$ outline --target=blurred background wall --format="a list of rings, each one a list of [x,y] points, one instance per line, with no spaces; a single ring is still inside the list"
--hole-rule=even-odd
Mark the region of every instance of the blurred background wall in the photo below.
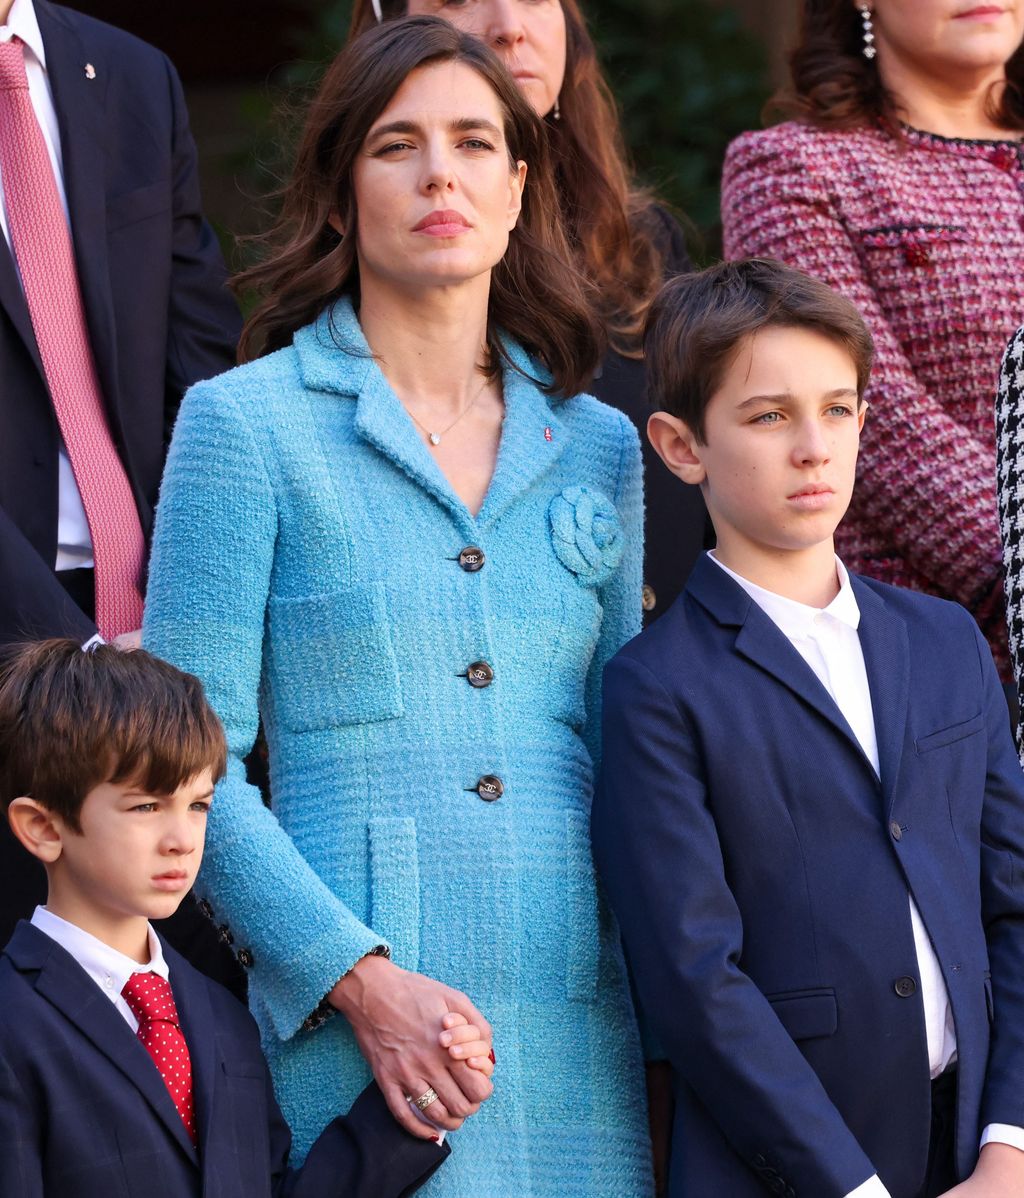
[[[783,75],[785,49],[794,28],[798,0],[582,0],[622,110],[628,139],[640,178],[656,188],[691,221],[693,247],[699,258],[713,256],[718,248],[718,178],[725,145],[739,132],[760,125],[763,105]],[[351,0],[175,0],[175,4],[142,4],[135,0],[74,0],[70,4],[143,37],[169,54],[184,80],[200,156],[206,209],[236,265],[245,257],[234,236],[258,231],[265,221],[269,195],[287,164],[290,123],[283,111],[299,102],[346,32]]]

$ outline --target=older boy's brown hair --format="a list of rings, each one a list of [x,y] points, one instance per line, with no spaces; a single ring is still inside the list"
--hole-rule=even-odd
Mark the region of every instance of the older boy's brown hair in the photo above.
[[[858,395],[861,400],[869,379],[874,350],[872,338],[858,310],[849,300],[816,279],[776,261],[752,258],[715,265],[696,273],[680,276],[667,283],[654,301],[646,324],[645,345],[649,393],[653,406],[683,420],[701,445],[705,442],[705,413],[741,343],[764,327],[794,327],[818,333],[844,347],[857,367]]]
[[[200,681],[142,650],[125,652],[104,644],[87,651],[71,640],[53,639],[6,648],[0,655],[0,807],[4,812],[15,797],[29,796],[60,817],[73,830],[80,831],[79,815],[86,795],[98,785],[132,783],[148,794],[167,795],[209,767],[217,781],[226,769],[226,743],[221,725],[207,702]]]

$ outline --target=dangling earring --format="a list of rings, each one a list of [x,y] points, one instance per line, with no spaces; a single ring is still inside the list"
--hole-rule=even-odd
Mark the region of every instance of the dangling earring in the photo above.
[[[863,56],[870,60],[876,56],[876,52],[871,10],[866,2],[859,5],[863,23]]]
[[[552,119],[557,122],[561,120],[560,100],[557,95],[552,112]]]

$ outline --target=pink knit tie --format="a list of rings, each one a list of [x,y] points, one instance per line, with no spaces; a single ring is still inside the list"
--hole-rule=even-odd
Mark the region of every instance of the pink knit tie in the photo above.
[[[93,359],[70,234],[46,145],[31,103],[21,41],[0,42],[0,175],[3,181],[10,238],[55,413],[88,520],[95,562],[97,626],[106,639],[141,627],[143,603],[139,585],[144,556],[144,539],[131,487],[110,434]]]

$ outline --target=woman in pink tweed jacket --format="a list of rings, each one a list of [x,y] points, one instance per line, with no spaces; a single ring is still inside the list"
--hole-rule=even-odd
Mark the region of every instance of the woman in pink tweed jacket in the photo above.
[[[828,282],[856,302],[875,336],[877,353],[854,500],[836,539],[848,567],[876,578],[956,599],[973,612],[984,630],[1005,680],[1009,678],[996,491],[993,402],[1002,351],[1024,314],[1024,92],[1005,87],[1007,78],[1024,85],[1024,3],[944,0],[805,0],[801,36],[792,58],[792,88],[783,101],[795,120],[738,138],[727,151],[721,203],[726,256],[775,256]]]

